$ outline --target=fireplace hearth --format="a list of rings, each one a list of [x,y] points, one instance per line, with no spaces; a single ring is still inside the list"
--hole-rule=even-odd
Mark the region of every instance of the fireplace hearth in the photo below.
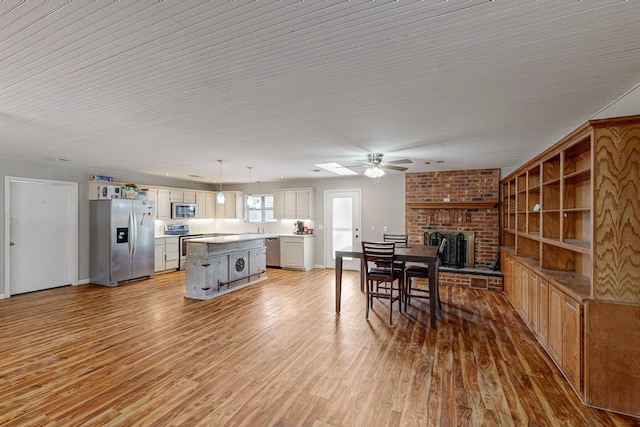
[[[426,230],[424,233],[424,245],[439,246],[443,238],[447,239],[447,244],[443,253],[442,266],[454,268],[475,268],[475,262],[474,255],[475,233],[471,231],[435,230]]]

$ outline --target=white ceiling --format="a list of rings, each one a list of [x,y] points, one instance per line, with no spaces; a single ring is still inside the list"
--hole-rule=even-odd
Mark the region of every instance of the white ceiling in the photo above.
[[[251,165],[253,181],[336,176],[328,172],[313,172],[314,164],[336,161],[346,165],[358,164],[370,152],[383,152],[386,160],[412,158],[411,171],[497,167],[509,169],[521,165],[640,83],[640,1],[606,0],[562,1],[378,0],[374,1],[264,0],[190,0],[186,1],[130,0],[0,0],[0,156],[50,162],[63,157],[67,164],[111,171],[130,171],[210,182],[218,179],[221,158],[223,182],[248,182]]]

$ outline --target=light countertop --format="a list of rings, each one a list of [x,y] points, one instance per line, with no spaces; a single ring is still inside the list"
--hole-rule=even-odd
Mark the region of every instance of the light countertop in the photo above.
[[[205,237],[191,239],[187,242],[192,243],[222,244],[228,243],[270,238],[281,237],[277,234],[263,233],[253,233],[251,234],[241,234],[229,235],[214,237]]]

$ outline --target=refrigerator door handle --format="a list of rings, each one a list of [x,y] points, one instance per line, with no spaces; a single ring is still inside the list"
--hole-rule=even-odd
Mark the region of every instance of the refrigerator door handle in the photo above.
[[[133,237],[132,256],[136,251],[138,230],[136,214],[135,212],[132,212],[132,227]]]

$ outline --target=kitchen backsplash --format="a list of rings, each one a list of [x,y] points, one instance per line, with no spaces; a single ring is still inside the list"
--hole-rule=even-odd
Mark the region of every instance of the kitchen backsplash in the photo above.
[[[250,223],[243,220],[231,219],[189,219],[185,220],[172,220],[168,221],[158,220],[155,221],[155,236],[164,235],[164,224],[185,224],[189,225],[190,234],[224,233],[235,234],[265,232],[263,233],[284,234],[293,234],[296,228],[295,224],[297,220],[278,220],[277,222],[261,223]],[[303,222],[309,229],[314,229],[314,221],[307,220]]]

